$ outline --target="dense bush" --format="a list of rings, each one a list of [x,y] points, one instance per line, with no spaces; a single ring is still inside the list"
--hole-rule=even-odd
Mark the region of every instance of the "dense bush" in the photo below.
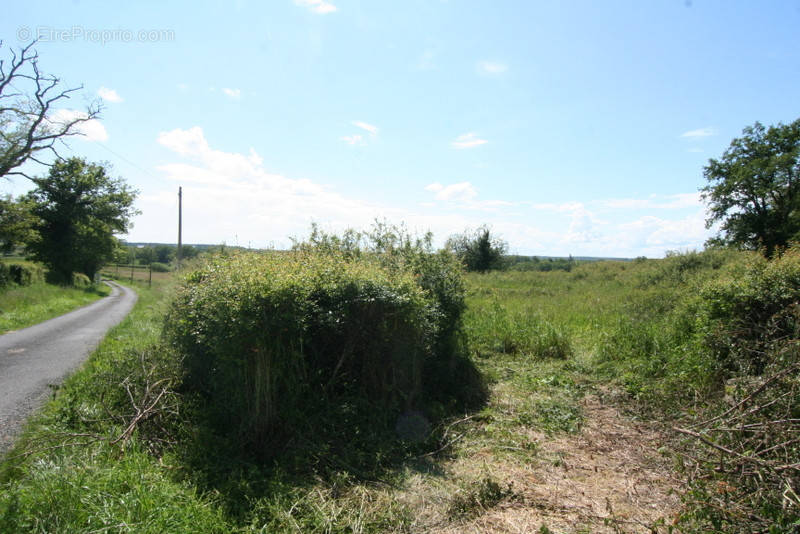
[[[159,262],[154,262],[150,264],[150,269],[154,272],[158,272],[162,273],[165,272],[169,272],[172,270],[170,266],[168,264]]]
[[[91,286],[92,282],[85,274],[76,272],[72,273],[71,286],[78,288],[87,288]]]
[[[395,412],[419,408],[426,392],[439,391],[452,377],[435,374],[453,370],[457,334],[463,302],[463,286],[459,286],[460,269],[449,257],[425,253],[410,243],[404,254],[395,250],[342,252],[341,247],[311,242],[287,253],[245,254],[212,257],[203,267],[188,275],[166,319],[165,335],[185,357],[187,386],[208,396],[216,412],[210,415],[217,430],[236,434],[245,442],[263,451],[287,435],[310,409],[348,397],[366,399],[382,411]]]
[[[792,249],[770,262],[754,255],[746,269],[733,273],[707,284],[701,291],[701,306],[702,334],[706,345],[717,360],[724,365],[729,375],[736,374],[762,374],[766,367],[788,340],[797,340],[800,333],[798,314],[800,303],[800,251]]]
[[[800,446],[796,437],[800,431],[800,350],[800,251],[790,249],[780,257],[769,261],[753,256],[746,267],[737,269],[706,285],[699,294],[697,340],[717,365],[723,400],[711,405],[700,422],[692,421],[688,430],[682,430],[700,450],[692,450],[687,459],[691,491],[685,496],[690,506],[684,520],[700,525],[702,529],[728,532],[785,531],[796,529],[800,523],[800,499],[796,493],[800,483]]]
[[[16,284],[22,286],[30,285],[44,280],[44,271],[41,266],[34,264],[0,263],[0,288],[12,284]]]

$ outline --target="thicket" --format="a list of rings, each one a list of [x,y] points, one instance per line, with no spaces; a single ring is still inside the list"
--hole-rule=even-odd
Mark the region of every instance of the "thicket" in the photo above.
[[[720,532],[783,531],[800,526],[800,501],[796,493],[800,479],[800,393],[798,341],[800,337],[800,251],[791,248],[771,261],[757,255],[713,249],[702,253],[673,254],[657,262],[638,262],[634,273],[640,289],[624,306],[625,311],[596,347],[600,368],[617,375],[630,394],[645,407],[663,412],[685,439],[675,447],[688,480],[687,507],[680,523],[685,529]]]
[[[326,234],[315,228],[307,241],[296,244],[294,251],[217,255],[186,277],[166,318],[165,336],[183,357],[187,375],[184,386],[208,399],[209,419],[216,432],[232,438],[249,450],[269,457],[293,438],[313,432],[306,425],[321,412],[332,414],[336,408],[352,410],[351,417],[370,415],[365,424],[394,424],[402,413],[479,402],[485,394],[478,375],[465,356],[461,339],[461,315],[464,309],[464,289],[460,265],[451,254],[432,252],[429,238],[416,241],[401,230],[379,224],[371,234],[349,232],[340,237]]]
[[[11,284],[23,286],[27,286],[37,282],[44,282],[44,270],[40,265],[25,263],[26,264],[0,262],[0,287],[5,287]]]

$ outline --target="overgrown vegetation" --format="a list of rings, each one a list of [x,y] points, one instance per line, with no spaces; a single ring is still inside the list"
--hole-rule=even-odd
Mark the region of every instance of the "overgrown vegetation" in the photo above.
[[[800,253],[791,250],[770,262],[752,253],[718,250],[670,255],[662,260],[581,263],[570,271],[486,273],[462,277],[451,256],[434,253],[426,239],[413,239],[402,230],[378,224],[370,233],[349,232],[335,237],[317,229],[291,253],[221,255],[191,270],[172,304],[157,297],[164,289],[142,290],[135,313],[111,334],[86,367],[66,384],[6,462],[0,502],[0,530],[89,531],[127,523],[134,531],[349,532],[476,530],[484,517],[500,518],[537,512],[542,531],[627,531],[644,525],[657,531],[716,532],[789,531],[798,524],[798,412],[797,305],[800,289]],[[596,398],[613,398],[624,409],[674,428],[671,439],[651,446],[672,457],[684,480],[681,503],[660,509],[624,507],[630,487],[609,488],[605,508],[574,514],[548,501],[535,482],[557,468],[559,481],[575,467],[563,448],[595,425],[586,407]],[[162,333],[163,313],[168,310],[168,328]],[[487,381],[492,395],[480,392]]]

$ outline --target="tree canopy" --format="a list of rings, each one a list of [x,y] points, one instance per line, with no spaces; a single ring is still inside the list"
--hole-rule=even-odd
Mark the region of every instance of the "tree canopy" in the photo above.
[[[35,234],[33,229],[35,222],[35,218],[32,212],[32,203],[27,199],[23,198],[15,200],[10,194],[0,198],[0,253],[12,253],[17,247],[24,246],[32,240]]]
[[[467,230],[462,233],[451,236],[446,243],[446,248],[452,251],[462,262],[468,271],[485,272],[489,270],[499,268],[502,257],[507,249],[507,244],[502,240],[492,236],[488,227],[483,226],[473,231]]]
[[[704,175],[709,183],[702,190],[702,195],[710,210],[707,228],[721,221],[719,236],[711,239],[708,244],[717,244],[749,249],[762,249],[767,256],[772,256],[777,249],[785,247],[792,241],[800,238],[800,118],[789,124],[765,127],[758,122],[744,129],[742,137],[734,139],[720,159],[710,159],[708,165],[704,167]]]
[[[111,178],[103,165],[88,163],[82,158],[57,161],[51,168],[47,177],[32,179],[37,187],[28,194],[33,205],[32,212],[38,219],[34,227],[38,236],[28,247],[35,258],[46,265],[56,281],[63,283],[69,282],[73,272],[83,273],[91,278],[105,262],[111,260],[117,247],[116,234],[128,232],[131,217],[137,213],[132,206],[137,194],[120,178]]]

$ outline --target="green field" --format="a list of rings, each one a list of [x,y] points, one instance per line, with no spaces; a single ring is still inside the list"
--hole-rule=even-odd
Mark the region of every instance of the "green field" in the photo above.
[[[139,284],[140,299],[131,315],[111,332],[87,365],[66,383],[5,460],[0,477],[0,532],[17,532],[667,532],[674,525],[683,532],[749,532],[773,523],[775,532],[788,531],[799,516],[791,492],[795,473],[760,466],[758,487],[743,472],[758,463],[741,463],[736,473],[726,472],[723,458],[692,437],[672,429],[690,426],[728,410],[731,396],[742,400],[764,381],[753,375],[741,390],[730,360],[714,359],[713,328],[707,328],[729,280],[738,281],[736,296],[748,295],[746,270],[759,262],[747,253],[716,251],[653,260],[582,263],[568,272],[496,272],[467,275],[464,333],[469,356],[488,383],[489,397],[481,406],[459,412],[433,403],[426,413],[403,414],[397,421],[397,432],[372,429],[355,406],[341,405],[318,430],[325,439],[297,441],[266,462],[240,451],[234,437],[216,436],[198,411],[205,402],[182,386],[180,365],[160,332],[175,281],[158,279],[151,288]],[[754,280],[786,279],[800,263],[791,258]],[[710,424],[707,436],[734,449],[738,442],[722,440],[723,427]],[[427,428],[419,440],[397,439],[401,428]],[[795,379],[777,397],[796,399]],[[736,448],[766,464],[774,458]],[[737,491],[737,484],[755,496],[755,506]],[[796,451],[775,434],[776,444]],[[716,467],[706,469],[711,454]]]

